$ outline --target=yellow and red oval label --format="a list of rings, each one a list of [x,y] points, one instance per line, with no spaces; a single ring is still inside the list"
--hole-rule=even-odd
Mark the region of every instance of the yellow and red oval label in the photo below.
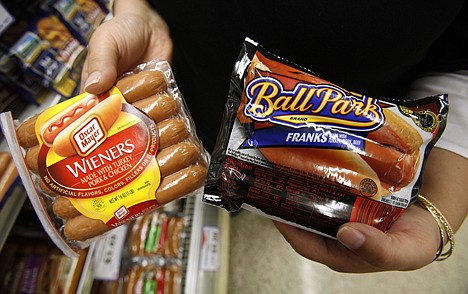
[[[67,113],[69,108],[82,99],[86,99],[87,94],[80,95],[63,104],[58,104],[40,116],[36,125],[36,132],[41,144],[38,161],[41,180],[56,194],[68,198],[77,210],[88,217],[101,219],[109,225],[117,225],[135,216],[148,209],[152,209],[158,205],[154,195],[160,183],[160,172],[155,158],[159,142],[157,125],[147,115],[126,102],[117,89],[113,88],[110,92],[100,98],[100,103],[72,123],[65,128],[56,136],[54,140],[69,140],[66,148],[58,146],[60,143],[45,144],[41,138],[45,123],[54,119],[62,113]],[[120,97],[122,103],[118,113],[111,113],[106,107],[96,108],[116,94]],[[109,115],[116,116],[109,124]]]

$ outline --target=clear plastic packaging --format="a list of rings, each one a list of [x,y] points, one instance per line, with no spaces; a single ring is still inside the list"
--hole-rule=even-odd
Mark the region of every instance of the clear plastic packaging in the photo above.
[[[371,97],[346,90],[318,76],[311,71],[271,53],[250,39],[246,39],[234,68],[223,122],[216,146],[211,158],[209,173],[205,188],[204,202],[235,211],[242,207],[271,218],[334,238],[339,226],[346,222],[362,222],[386,231],[411,203],[417,198],[425,161],[431,149],[444,130],[448,111],[448,99],[444,94],[412,100],[401,100]]]
[[[2,126],[14,159],[29,197],[44,227],[59,248],[68,256],[76,256],[78,251],[88,246],[95,239],[113,228],[153,211],[157,208],[189,194],[203,186],[208,166],[208,154],[197,137],[193,121],[167,62],[156,60],[139,66],[119,79],[115,87],[98,96],[84,93],[49,108],[40,114],[21,122],[15,122],[9,113],[0,114]]]

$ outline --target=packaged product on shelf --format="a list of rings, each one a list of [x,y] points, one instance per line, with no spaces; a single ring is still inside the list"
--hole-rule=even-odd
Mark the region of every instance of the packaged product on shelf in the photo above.
[[[158,210],[134,221],[130,226],[129,233],[127,240],[128,255],[132,257],[161,257],[170,259],[182,257],[182,244],[185,237],[185,227],[186,219],[179,213],[169,212],[162,210]]]
[[[11,56],[8,49],[4,45],[0,44],[0,80],[2,84],[9,88],[27,102],[33,104],[38,104],[37,97],[40,97],[43,92],[47,89],[35,78],[28,76],[20,66]]]
[[[8,43],[3,43],[3,37],[0,41],[0,81],[10,88],[23,99],[27,102],[33,104],[40,104],[39,97],[42,97],[45,92],[50,91],[41,81],[37,76],[30,73],[17,58],[12,55],[9,49]],[[16,31],[10,33],[15,35],[15,42],[17,37],[23,33],[23,29],[20,34]]]
[[[42,6],[44,10],[49,11],[56,14],[67,27],[80,42],[85,45],[88,44],[92,34],[94,32],[96,25],[90,22],[90,17],[93,18],[93,16],[86,11],[74,0],[45,0]]]
[[[110,13],[110,12],[112,9],[114,2],[113,0],[95,0],[95,1],[101,8],[106,14]]]
[[[0,46],[2,50],[2,54],[0,62],[1,80],[7,83],[24,98],[30,102],[39,104],[37,97],[41,97],[45,91],[53,91],[67,98],[76,95],[77,86],[81,76],[81,70],[86,52],[86,44],[82,44],[57,15],[47,8],[48,1],[36,1],[25,3],[21,1],[7,4],[7,9],[12,11],[15,21],[0,36]]]
[[[75,0],[75,2],[79,5],[81,9],[85,14],[87,22],[91,24],[94,28],[96,28],[102,23],[105,18],[107,13],[96,1],[92,0]]]
[[[149,213],[156,209],[201,189],[207,174],[208,154],[197,136],[193,122],[167,62],[156,60],[139,66],[119,79],[114,87],[99,96],[83,93],[45,110],[40,114],[18,123],[16,127],[10,113],[0,113],[3,130],[29,197],[43,225],[58,247],[71,257],[111,229]],[[174,231],[180,230],[176,222],[171,224]],[[176,247],[167,252],[176,254]]]
[[[142,287],[154,293],[168,293],[178,294],[182,293],[182,268],[188,253],[183,251],[183,244],[185,240],[188,218],[181,209],[176,207],[178,203],[181,208],[185,199],[181,199],[163,207],[161,207],[150,213],[129,223],[126,232],[126,236],[123,249],[111,248],[107,250],[121,252],[119,272],[117,277],[109,277],[109,263],[112,264],[112,271],[114,271],[117,263],[109,260],[101,267],[97,265],[92,293],[109,293],[113,294],[124,293],[135,293]],[[101,251],[107,252],[104,245],[101,249],[100,243],[106,243],[107,237],[99,241],[95,248],[96,260],[105,259]]]
[[[11,193],[11,189],[17,184],[18,176],[18,172],[9,152],[3,151],[0,154],[0,207],[1,209]]]
[[[169,263],[162,265],[152,265],[144,266],[140,264],[133,264],[125,274],[123,281],[124,281],[117,292],[111,292],[114,293],[121,293],[125,294],[138,293],[163,293],[178,294],[182,293],[181,288],[181,268],[180,264],[174,263]]]
[[[246,39],[232,74],[231,86],[226,104],[225,119],[211,160],[209,174],[205,187],[204,202],[235,211],[243,207],[271,218],[334,238],[339,226],[346,222],[362,222],[386,231],[417,197],[421,183],[424,164],[433,146],[445,128],[448,109],[447,96],[443,94],[411,100],[403,100],[381,97],[372,97],[349,91],[318,76],[310,70],[277,56],[250,39]]]
[[[22,99],[24,102],[37,105],[40,104],[40,98],[49,90],[40,83],[36,78],[29,75],[24,71],[26,70],[20,68],[18,64],[15,61],[15,66],[10,68],[7,70],[3,66],[3,64],[0,65],[0,82],[10,89],[19,97],[14,100]],[[8,56],[1,53],[3,55],[0,58],[0,63],[7,60],[12,58]]]
[[[71,79],[69,69],[64,62],[58,59],[56,53],[45,40],[42,40],[40,36],[31,31],[26,31],[9,50],[11,55],[14,57],[27,74],[33,76],[41,82],[43,86],[49,88],[66,97],[70,97],[74,92],[77,86],[77,80]]]
[[[73,35],[64,24],[57,16],[50,14],[44,14],[35,19],[31,26],[30,30],[49,43],[51,49],[56,52],[57,59],[64,63],[66,67],[70,70],[74,69],[80,73],[83,60],[86,53],[86,48]],[[78,80],[75,76],[74,81]]]
[[[29,22],[28,26],[24,30],[16,39],[15,43],[9,47],[8,52],[23,69],[26,72],[35,77],[46,87],[66,97],[71,97],[74,93],[78,85],[80,78],[81,69],[87,49],[77,40],[60,20],[57,16],[50,14],[41,14]]]
[[[82,259],[78,261],[64,255],[51,243],[43,240],[35,240],[31,242],[27,239],[16,238],[6,243],[0,255],[3,262],[0,266],[0,272],[1,276],[0,289],[0,293],[75,293],[82,268]]]

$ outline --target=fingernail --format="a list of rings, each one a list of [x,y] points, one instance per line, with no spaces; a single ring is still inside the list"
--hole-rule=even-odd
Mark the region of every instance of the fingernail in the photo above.
[[[361,247],[365,241],[365,236],[359,231],[355,229],[350,227],[345,226],[341,228],[340,228],[337,234],[337,239],[345,246],[350,249],[357,249]]]
[[[88,77],[85,83],[84,89],[85,91],[91,86],[96,84],[100,82],[101,78],[101,73],[99,72],[92,72]]]

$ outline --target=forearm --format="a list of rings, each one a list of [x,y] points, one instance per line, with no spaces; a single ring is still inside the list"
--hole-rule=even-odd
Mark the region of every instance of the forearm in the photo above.
[[[427,73],[416,80],[410,85],[407,97],[425,97],[439,93],[447,93],[449,98],[449,110],[448,121],[444,133],[436,145],[443,148],[434,148],[428,159],[423,180],[421,194],[434,204],[447,218],[454,230],[458,229],[463,222],[468,212],[468,162],[468,141],[466,135],[466,129],[468,125],[468,121],[465,111],[468,106],[468,100],[466,96],[468,81],[468,70],[449,73]]]
[[[467,194],[468,188],[468,159],[457,154],[440,148],[434,148],[429,156],[423,177],[423,183],[421,189],[421,194],[434,204],[444,215],[452,227],[454,231],[458,230],[465,218],[468,212],[468,198]]]

